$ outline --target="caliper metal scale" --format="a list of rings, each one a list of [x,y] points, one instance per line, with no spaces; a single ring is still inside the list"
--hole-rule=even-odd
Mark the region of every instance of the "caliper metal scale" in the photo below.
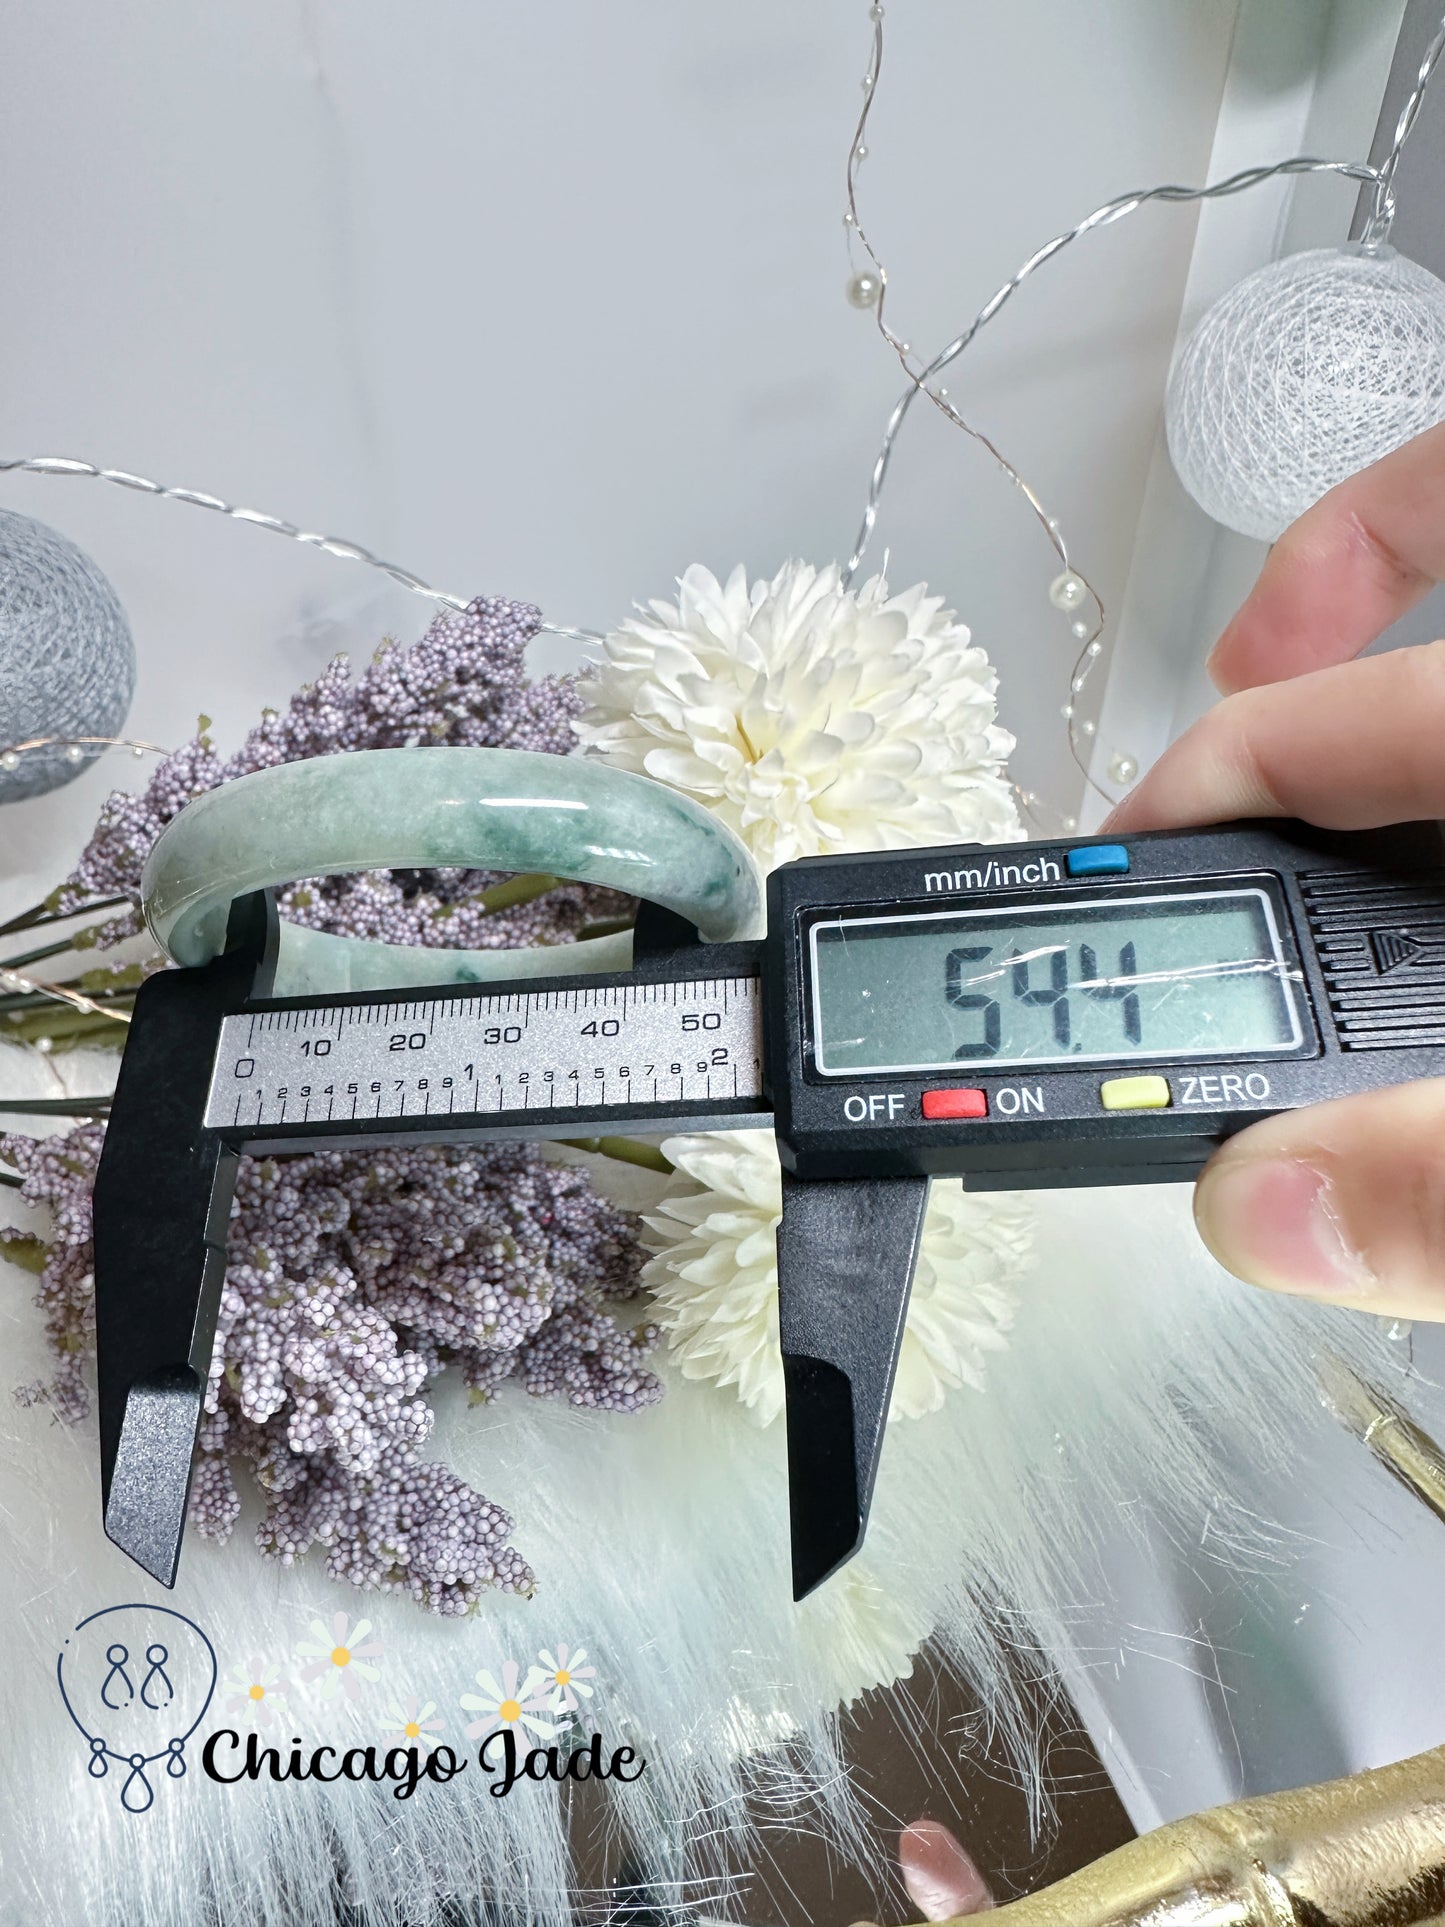
[[[223,1272],[229,1208],[238,1157],[380,1140],[478,1141],[772,1127],[785,1171],[778,1251],[795,1597],[802,1597],[858,1549],[867,1521],[930,1179],[949,1175],[977,1190],[1189,1179],[1232,1131],[1280,1109],[1445,1070],[1445,847],[1436,824],[1350,834],[1266,821],[1188,833],[803,859],[770,877],[764,941],[705,945],[677,915],[644,904],[628,973],[286,999],[268,998],[277,920],[265,892],[236,903],[221,958],[151,978],[139,993],[95,1190],[95,1260],[105,1530],[156,1578],[174,1583]]]

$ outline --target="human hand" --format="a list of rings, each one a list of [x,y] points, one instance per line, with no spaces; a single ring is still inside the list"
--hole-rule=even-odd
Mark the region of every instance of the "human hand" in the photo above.
[[[1214,824],[1242,817],[1293,816],[1324,827],[1353,830],[1445,816],[1445,640],[1356,661],[1368,644],[1445,576],[1445,428],[1443,423],[1334,489],[1287,530],[1272,550],[1256,586],[1210,655],[1209,670],[1224,698],[1174,744],[1100,827],[1115,833]],[[1238,1133],[1209,1161],[1195,1188],[1195,1219],[1208,1247],[1226,1268],[1251,1283],[1405,1318],[1445,1320],[1445,1078],[1432,1078],[1278,1114]]]
[[[948,1828],[936,1820],[921,1817],[903,1828],[899,1838],[898,1860],[905,1888],[923,1922],[947,1921],[993,1910],[994,1902],[989,1887],[965,1848]],[[874,1923],[856,1922],[853,1927],[874,1927]]]
[[[940,1822],[923,1817],[904,1828],[900,1836],[899,1861],[906,1889],[925,1921],[951,1920],[993,1910],[994,1903],[989,1887],[968,1852],[949,1829]]]

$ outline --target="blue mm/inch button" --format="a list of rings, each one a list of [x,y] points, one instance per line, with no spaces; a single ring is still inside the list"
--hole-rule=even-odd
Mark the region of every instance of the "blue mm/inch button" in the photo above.
[[[1126,873],[1130,870],[1130,860],[1127,848],[1120,844],[1106,844],[1102,843],[1078,847],[1069,851],[1066,858],[1066,866],[1069,876],[1081,876]]]

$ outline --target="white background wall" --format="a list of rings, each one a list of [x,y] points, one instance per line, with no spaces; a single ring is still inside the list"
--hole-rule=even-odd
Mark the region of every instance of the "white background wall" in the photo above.
[[[843,167],[869,44],[866,6],[743,0],[724,8],[436,0],[222,0],[198,10],[154,0],[57,0],[41,9],[6,0],[0,86],[0,237],[8,297],[0,307],[0,450],[69,452],[204,488],[361,540],[448,587],[531,596],[557,621],[603,629],[694,560],[770,572],[787,555],[846,556],[898,370],[864,316],[844,302]],[[1038,243],[1123,187],[1166,177],[1200,179],[1212,147],[1235,10],[1233,2],[930,0],[894,6],[862,205],[893,274],[892,317],[917,344],[944,342]],[[1123,590],[1196,217],[1161,209],[1095,238],[1031,286],[959,368],[953,385],[1045,492],[1111,605]],[[426,612],[342,565],[200,515],[79,484],[0,479],[0,501],[51,518],[97,555],[130,608],[143,661],[134,728],[164,744],[180,740],[203,709],[232,737],[351,633],[366,647],[385,623],[411,634]],[[1023,781],[1073,789],[1057,762],[1069,638],[1045,596],[1052,560],[1030,516],[977,450],[922,409],[900,455],[880,537],[900,583],[924,577],[949,595],[998,662]],[[113,772],[95,772],[66,800],[7,812],[11,861],[29,870],[77,840]],[[1309,41],[1288,56],[1308,75]]]

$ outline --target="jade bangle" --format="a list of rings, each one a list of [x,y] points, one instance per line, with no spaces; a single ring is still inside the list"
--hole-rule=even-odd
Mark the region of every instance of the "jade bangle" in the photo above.
[[[199,965],[222,953],[233,900],[306,877],[379,869],[457,867],[546,874],[610,887],[674,910],[711,941],[756,936],[762,927],[761,884],[748,850],[727,827],[693,800],[652,780],[581,759],[514,750],[441,746],[342,753],[280,765],[247,775],[196,798],[168,825],[151,850],[142,879],[143,915],[160,948],[179,965]],[[542,949],[469,951],[364,942],[283,923],[274,994],[292,995],[625,968],[630,960],[631,933]]]

